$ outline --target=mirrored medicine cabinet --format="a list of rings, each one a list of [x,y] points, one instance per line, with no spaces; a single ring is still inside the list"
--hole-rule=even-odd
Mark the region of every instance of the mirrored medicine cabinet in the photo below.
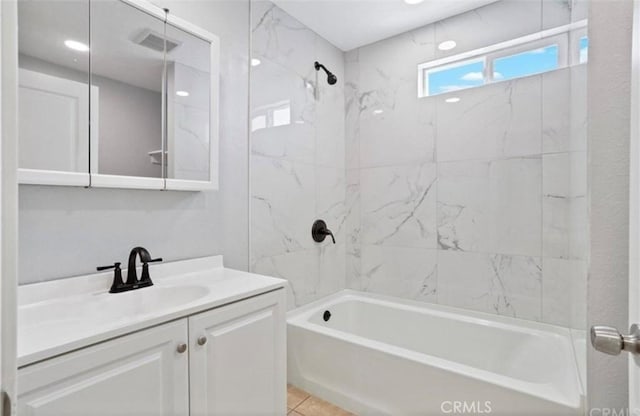
[[[139,0],[59,0],[18,0],[19,44],[19,183],[26,184],[195,191],[218,188],[218,127],[219,41],[216,36],[191,24],[148,2]]]

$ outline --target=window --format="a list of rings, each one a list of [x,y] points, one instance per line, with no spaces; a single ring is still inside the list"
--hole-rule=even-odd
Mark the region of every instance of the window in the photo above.
[[[432,96],[480,86],[490,83],[519,78],[555,70],[577,63],[583,63],[587,61],[588,41],[586,34],[587,20],[582,21],[532,34],[475,50],[418,65],[418,97]],[[569,39],[571,39],[571,53],[569,53]]]
[[[584,36],[580,38],[579,43],[579,62],[580,64],[585,63],[588,61],[588,55],[589,41],[587,36]]]
[[[559,65],[558,57],[559,49],[557,44],[552,45],[523,52],[495,59],[493,62],[493,80],[507,80],[541,73],[553,70],[558,69]]]
[[[484,74],[485,64],[484,60],[478,60],[474,61],[468,61],[448,66],[438,68],[424,72],[425,76],[425,86],[429,96],[455,91],[477,86],[484,84]]]

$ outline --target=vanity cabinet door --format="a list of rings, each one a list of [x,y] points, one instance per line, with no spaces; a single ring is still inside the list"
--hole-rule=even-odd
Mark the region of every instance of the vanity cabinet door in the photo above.
[[[285,300],[284,289],[272,292],[189,317],[190,359],[190,398],[192,416],[215,415],[286,415],[286,353]]]
[[[178,351],[178,346],[187,342],[187,321],[184,319],[109,341],[20,369],[18,373],[18,414],[37,416],[93,416],[140,415],[187,416],[189,412],[188,395],[188,353]]]

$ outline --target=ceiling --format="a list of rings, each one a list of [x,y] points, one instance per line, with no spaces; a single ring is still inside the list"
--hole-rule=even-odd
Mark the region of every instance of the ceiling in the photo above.
[[[419,4],[411,5],[407,4],[402,0],[273,0],[278,6],[308,27],[340,49],[346,51],[390,37],[497,1],[498,0],[426,0]]]

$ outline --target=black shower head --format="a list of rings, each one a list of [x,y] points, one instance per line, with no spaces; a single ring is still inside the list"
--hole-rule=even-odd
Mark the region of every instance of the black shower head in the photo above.
[[[327,81],[329,85],[333,85],[337,83],[337,77],[332,73],[323,65],[316,61],[314,64],[315,69],[318,71],[321,69],[323,69],[327,75],[328,76]]]

